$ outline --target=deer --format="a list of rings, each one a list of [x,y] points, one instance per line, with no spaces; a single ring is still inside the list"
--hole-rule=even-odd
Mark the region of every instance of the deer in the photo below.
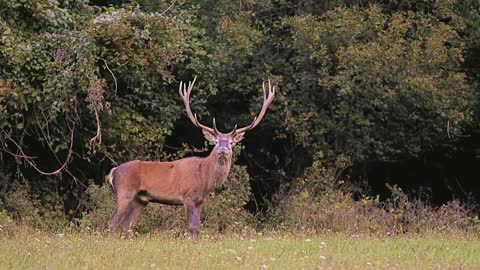
[[[137,160],[129,161],[111,169],[108,177],[108,181],[114,191],[116,199],[116,207],[108,223],[108,231],[114,234],[119,227],[125,232],[129,232],[136,223],[147,204],[151,202],[169,205],[183,205],[185,212],[190,237],[194,242],[199,239],[201,223],[200,218],[203,205],[209,193],[224,183],[228,176],[232,163],[232,148],[244,138],[245,133],[256,127],[262,120],[275,95],[275,89],[268,79],[268,95],[265,88],[265,81],[262,85],[263,91],[263,104],[260,112],[249,125],[241,128],[234,127],[232,131],[225,133],[218,131],[214,117],[212,127],[205,126],[198,121],[197,115],[192,113],[190,106],[190,95],[196,80],[196,76],[193,81],[186,84],[181,81],[179,87],[179,93],[185,107],[188,118],[197,127],[201,129],[206,140],[212,142],[215,146],[207,157],[189,157],[171,161],[145,161]]]

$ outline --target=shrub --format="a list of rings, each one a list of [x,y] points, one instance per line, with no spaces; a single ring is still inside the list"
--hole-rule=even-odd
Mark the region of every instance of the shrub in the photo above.
[[[86,210],[83,214],[82,218],[80,222],[80,228],[83,230],[93,229],[96,230],[103,230],[106,226],[108,220],[112,214],[115,207],[115,197],[113,193],[112,188],[107,183],[101,186],[93,184],[89,185],[85,192],[86,198],[83,202]]]
[[[474,230],[475,220],[472,216],[467,206],[456,200],[447,203],[439,207],[434,207],[421,198],[411,198],[397,186],[388,186],[391,192],[391,197],[381,202],[378,196],[372,197],[364,196],[359,199],[355,200],[353,196],[353,189],[338,179],[339,163],[328,166],[317,160],[306,172],[304,177],[297,179],[292,190],[288,193],[277,194],[277,209],[273,214],[275,222],[280,222],[284,228],[296,230],[325,231],[341,232],[355,234],[363,233],[381,235],[393,235],[405,233],[421,233],[433,231],[440,232],[452,232]]]
[[[251,191],[248,173],[245,166],[234,165],[226,182],[224,185],[210,195],[204,207],[203,214],[203,223],[205,227],[218,231],[232,230],[236,231],[244,228],[250,224],[249,222],[252,218],[252,215],[243,208],[251,197]]]
[[[55,193],[45,193],[41,190],[33,190],[28,184],[20,184],[18,180],[12,177],[11,176],[8,186],[0,195],[0,202],[4,209],[3,211],[16,223],[23,226],[34,228],[38,228],[54,230],[58,230],[63,228],[69,223],[65,213],[61,197]],[[3,180],[7,178],[2,178]]]
[[[13,234],[16,230],[17,229],[17,225],[14,221],[8,214],[6,210],[0,210],[0,236],[4,236]]]

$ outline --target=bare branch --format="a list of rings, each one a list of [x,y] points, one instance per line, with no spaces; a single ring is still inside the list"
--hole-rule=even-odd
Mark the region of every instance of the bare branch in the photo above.
[[[102,58],[100,58],[104,63],[107,69],[111,74],[114,80],[115,85],[115,89],[114,93],[116,96],[117,92],[118,86],[116,78],[114,74],[110,68],[109,67],[106,60]]]
[[[175,5],[176,0],[174,0],[169,7],[159,14],[158,16],[162,16],[166,14],[172,7],[173,9],[174,3]]]
[[[12,155],[17,158],[21,158],[25,160],[28,164],[38,172],[43,175],[48,175],[46,176],[59,174],[67,165],[71,158],[71,157],[73,150],[74,133],[75,127],[75,122],[73,122],[71,128],[68,124],[71,134],[70,135],[70,144],[66,160],[65,161],[61,167],[56,170],[52,172],[46,172],[41,170],[37,167],[35,162],[33,161],[33,157],[26,155],[23,150],[21,146],[14,140],[10,137],[10,135],[5,132],[4,133],[6,138],[15,145],[18,150],[20,154],[21,155],[11,153],[11,152],[4,149],[2,150]]]
[[[448,119],[447,122],[446,129],[448,138],[451,139],[450,130],[450,122]]]
[[[94,148],[98,142],[98,144],[101,144],[102,139],[101,128],[101,124],[98,111],[95,107],[95,115],[96,119],[97,129],[96,135],[92,138],[91,138],[89,142],[92,149],[93,148]]]

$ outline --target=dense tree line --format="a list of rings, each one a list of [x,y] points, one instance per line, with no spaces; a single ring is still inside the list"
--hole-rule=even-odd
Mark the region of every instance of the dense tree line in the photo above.
[[[480,64],[480,3],[474,0],[308,1],[180,1],[114,0],[2,0],[0,4],[0,141],[1,145],[0,208],[21,217],[19,210],[38,213],[38,217],[63,213],[70,220],[77,218],[90,209],[87,202],[93,185],[103,185],[105,176],[111,167],[132,159],[169,160],[185,156],[206,154],[208,147],[200,131],[191,124],[185,114],[177,92],[179,81],[187,81],[198,75],[198,84],[192,96],[192,108],[206,124],[215,116],[220,130],[230,130],[235,124],[246,125],[261,107],[261,82],[269,78],[278,88],[278,93],[262,124],[247,135],[238,153],[235,171],[235,188],[241,189],[239,202],[253,212],[268,210],[279,196],[297,190],[306,169],[320,165],[336,169],[330,174],[331,180],[346,179],[354,182],[377,181],[381,186],[395,178],[400,185],[419,180],[415,171],[408,175],[401,168],[411,169],[423,163],[441,171],[434,175],[422,174],[423,167],[416,172],[428,180],[424,184],[449,186],[459,181],[472,189],[460,191],[462,185],[450,188],[445,199],[469,195],[474,189],[475,177],[467,174],[456,175],[445,171],[445,163],[460,158],[473,166],[478,165],[478,88]],[[228,191],[222,200],[235,203],[235,191]],[[322,178],[312,185],[326,185]],[[29,206],[21,205],[21,200],[31,202]],[[471,194],[478,200],[480,192]],[[241,178],[248,182],[240,186]]]

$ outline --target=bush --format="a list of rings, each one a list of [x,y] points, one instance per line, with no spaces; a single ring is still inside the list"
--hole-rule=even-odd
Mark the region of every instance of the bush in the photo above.
[[[341,232],[355,234],[393,235],[406,233],[445,232],[469,231],[475,229],[475,220],[472,216],[467,206],[456,200],[447,203],[439,207],[433,207],[420,198],[410,198],[397,186],[388,186],[391,192],[391,197],[381,202],[378,196],[372,197],[364,196],[356,201],[353,196],[353,188],[343,184],[343,181],[337,180],[339,169],[338,164],[327,166],[318,160],[307,171],[304,177],[297,180],[292,191],[288,194],[277,194],[277,201],[278,209],[272,214],[274,222],[280,222],[284,228],[296,230],[325,231]]]
[[[100,186],[93,184],[89,185],[86,191],[86,198],[84,201],[84,203],[86,210],[83,214],[82,218],[80,222],[80,228],[83,230],[93,229],[96,230],[102,230],[106,228],[106,225],[115,208],[115,197],[113,193],[112,189],[108,183]]]
[[[68,220],[63,207],[62,200],[58,194],[52,193],[54,194],[45,193],[41,190],[33,190],[28,184],[20,184],[18,180],[10,176],[3,176],[0,181],[8,183],[4,181],[10,180],[5,190],[0,193],[0,206],[5,209],[2,211],[6,214],[17,224],[28,227],[55,230],[63,229],[68,224]]]
[[[8,215],[7,211],[3,210],[0,210],[0,236],[5,236],[13,234],[17,229],[17,225],[12,218]]]
[[[225,184],[217,190],[210,194],[209,198],[205,204],[203,212],[203,221],[204,227],[217,231],[235,231],[240,230],[248,226],[253,216],[243,208],[250,199],[251,197],[251,191],[248,173],[245,166],[233,165],[229,176]]]

